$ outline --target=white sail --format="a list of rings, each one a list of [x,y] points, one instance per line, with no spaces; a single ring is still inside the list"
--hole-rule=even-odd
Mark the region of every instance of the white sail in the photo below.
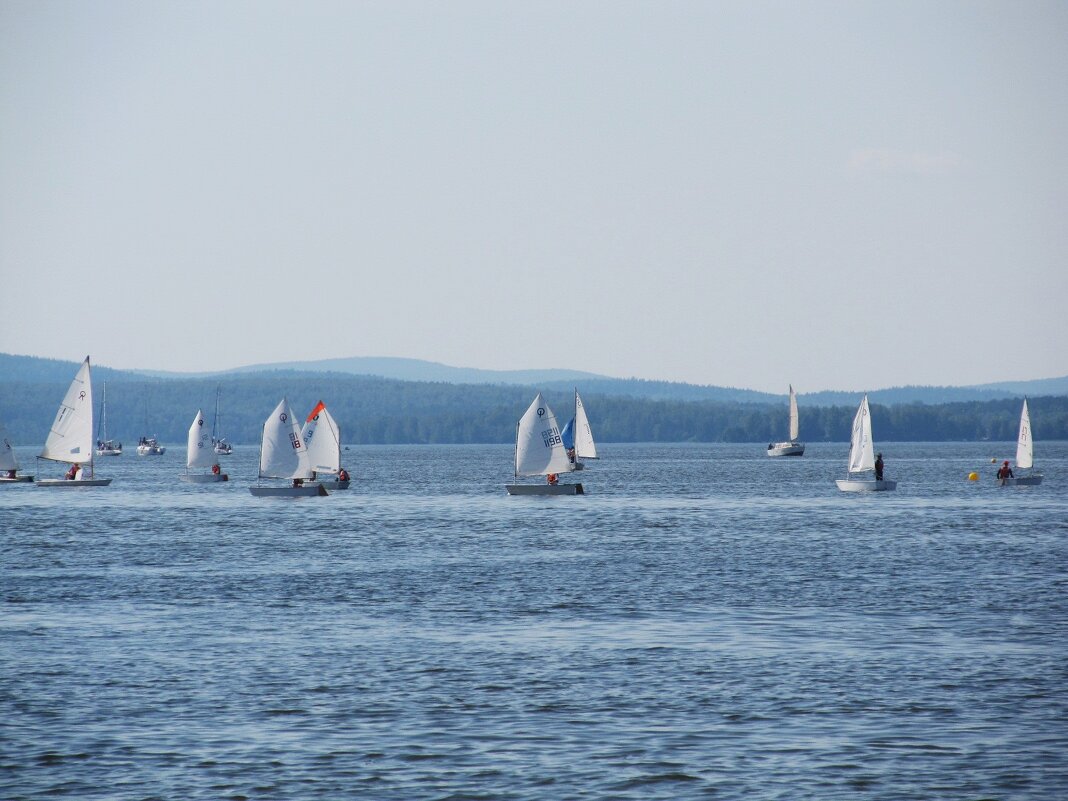
[[[1022,407],[1016,454],[1016,469],[1033,469],[1033,443],[1027,402],[1025,398]]]
[[[337,474],[340,469],[340,435],[339,428],[321,400],[307,417],[301,431],[301,437],[306,449],[311,469],[317,473]]]
[[[311,478],[311,472],[296,417],[287,401],[284,397],[265,422],[262,437],[259,472],[260,478]]]
[[[869,405],[866,394],[856,412],[852,428],[848,472],[857,472],[874,471],[875,463]]]
[[[575,419],[574,444],[577,458],[598,459],[596,447],[589,422],[581,399],[576,389],[575,396]]]
[[[571,472],[573,468],[563,444],[561,433],[554,414],[544,400],[540,392],[519,421],[517,433],[515,472],[517,476],[534,476],[556,473]]]
[[[789,389],[789,437],[792,442],[797,440],[799,436],[799,427],[798,412],[796,394],[790,384]]]
[[[205,426],[203,412],[199,409],[188,432],[187,449],[187,468],[199,468],[212,467],[217,461],[211,445],[211,437]]]
[[[0,424],[0,471],[6,471],[17,470],[19,466],[16,455],[8,438],[7,432],[1,421]]]
[[[92,461],[93,435],[93,426],[92,395],[89,357],[87,356],[71,384],[59,408],[40,457],[49,460],[82,464]]]

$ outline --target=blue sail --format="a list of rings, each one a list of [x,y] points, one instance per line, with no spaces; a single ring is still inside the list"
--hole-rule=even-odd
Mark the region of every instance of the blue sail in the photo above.
[[[566,425],[562,431],[561,435],[565,449],[571,450],[570,449],[574,448],[574,432],[575,418],[573,417]]]

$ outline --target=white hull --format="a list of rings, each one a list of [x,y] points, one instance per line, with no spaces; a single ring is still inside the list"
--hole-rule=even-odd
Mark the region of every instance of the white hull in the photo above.
[[[138,456],[155,455],[163,455],[166,450],[166,446],[138,446],[137,450]]]
[[[218,455],[230,455],[233,450],[231,446],[214,446],[214,452]]]
[[[298,487],[249,487],[249,490],[252,495],[258,497],[307,497],[326,496],[329,494],[326,489],[318,484],[311,484]]]
[[[44,487],[54,487],[71,488],[88,487],[109,486],[113,479],[79,479],[75,480],[59,479],[40,479],[35,482],[37,486]]]
[[[789,442],[770,444],[767,450],[768,457],[793,456],[802,456],[806,447],[803,443]]]
[[[1034,475],[1014,478],[998,479],[999,486],[1035,486],[1041,484],[1043,478],[1042,474],[1036,474]]]
[[[182,481],[188,483],[216,483],[228,481],[228,475],[223,473],[217,474],[190,474],[188,473],[181,476]]]
[[[35,480],[33,476],[27,476],[17,476],[14,478],[5,477],[0,477],[0,484],[6,483],[10,484],[23,483],[31,483]]]
[[[349,489],[350,485],[350,480],[317,480],[315,481],[326,489],[331,491]]]
[[[897,480],[853,479],[847,479],[843,480],[836,480],[836,484],[841,491],[850,492],[868,492],[891,491],[896,489]]]
[[[94,451],[96,456],[121,456],[123,452],[117,449],[98,449]]]
[[[553,485],[547,484],[516,484],[506,485],[506,489],[509,495],[540,496],[575,495],[585,494],[582,483],[570,484],[559,484]]]

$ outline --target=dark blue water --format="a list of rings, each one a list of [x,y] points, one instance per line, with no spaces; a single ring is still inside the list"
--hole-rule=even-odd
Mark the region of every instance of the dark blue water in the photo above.
[[[294,501],[251,498],[256,449],[240,449],[222,462],[236,480],[216,487],[177,484],[184,453],[102,460],[99,473],[116,478],[108,489],[74,491],[0,486],[0,799],[895,799],[1059,799],[1068,792],[1068,444],[1039,442],[1037,462],[1047,478],[1038,488],[997,489],[990,458],[1012,458],[1011,444],[880,444],[899,491],[866,497],[837,492],[847,446],[814,445],[802,460],[766,459],[762,446],[602,446],[605,458],[580,475],[586,497],[508,498],[512,447],[371,447],[346,452],[355,489],[326,498]]]

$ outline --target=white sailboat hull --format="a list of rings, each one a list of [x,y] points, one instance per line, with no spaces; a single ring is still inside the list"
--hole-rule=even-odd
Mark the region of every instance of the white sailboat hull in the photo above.
[[[897,484],[896,480],[855,479],[845,479],[843,480],[836,480],[836,484],[841,491],[850,492],[868,492],[891,491],[895,490]]]
[[[82,487],[90,487],[109,486],[113,479],[77,479],[73,480],[61,479],[40,479],[35,482],[36,486],[43,487],[77,488]]]
[[[13,478],[7,477],[0,477],[0,484],[6,483],[10,484],[23,483],[31,483],[35,480],[33,476],[27,476],[17,476]]]
[[[218,455],[232,455],[232,446],[227,445],[225,446],[216,445],[214,448],[214,452]]]
[[[509,495],[537,496],[578,495],[585,494],[582,483],[574,484],[510,484],[505,486]]]
[[[99,449],[95,450],[95,456],[122,456],[122,450],[112,449]]]
[[[324,487],[316,483],[297,487],[249,487],[250,493],[256,497],[307,497],[326,496],[329,494]]]
[[[137,449],[138,456],[155,455],[163,455],[166,450],[166,446],[150,446],[140,445]]]
[[[215,483],[228,481],[228,475],[223,473],[217,474],[187,474],[181,476],[182,481],[188,483]]]
[[[804,443],[790,442],[774,443],[768,446],[767,453],[768,457],[793,456],[802,456],[805,449]]]
[[[998,479],[999,486],[1035,486],[1041,484],[1043,478],[1042,474],[1033,474],[1035,475],[1012,478]]]
[[[342,480],[338,480],[316,480],[316,483],[331,491],[349,489],[350,485],[350,479]]]

